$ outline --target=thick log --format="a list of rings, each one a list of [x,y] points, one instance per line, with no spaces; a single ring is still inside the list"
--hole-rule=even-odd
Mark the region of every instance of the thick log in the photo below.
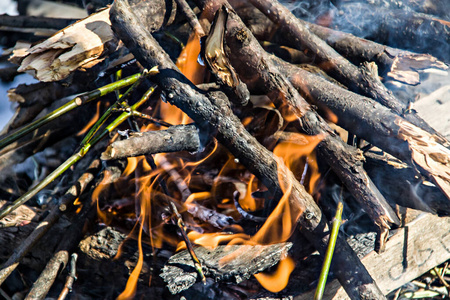
[[[168,56],[153,38],[148,30],[141,25],[140,21],[131,10],[127,1],[115,1],[111,9],[111,19],[114,30],[140,63],[147,68],[157,66],[161,72],[154,77],[169,102],[179,107],[201,127],[217,133],[218,140],[229,149],[232,154],[246,167],[259,178],[264,185],[273,192],[276,198],[280,199],[282,194],[281,186],[287,186],[292,185],[292,190],[288,200],[291,205],[291,212],[295,214],[301,213],[298,221],[304,234],[315,246],[318,250],[324,253],[328,241],[329,233],[326,219],[323,215],[311,196],[305,191],[285,165],[279,162],[273,154],[259,144],[245,129],[240,121],[232,113],[227,100],[223,94],[207,95],[202,93],[180,73]],[[365,270],[356,256],[342,237],[338,237],[337,244],[337,252],[335,256],[337,276],[345,287],[348,294],[354,299],[360,299],[364,297],[381,299],[385,298],[375,283]],[[349,274],[358,274],[357,278]]]
[[[385,232],[390,223],[399,223],[397,216],[367,175],[362,166],[362,157],[358,150],[345,144],[319,115],[309,107],[308,103],[297,93],[289,81],[280,73],[267,54],[260,46],[251,33],[234,13],[230,12],[230,16],[227,25],[227,44],[230,49],[229,56],[243,80],[249,83],[258,82],[258,85],[264,87],[266,93],[272,96],[272,100],[279,109],[284,105],[288,105],[300,120],[301,129],[308,134],[322,136],[323,140],[318,144],[317,149],[319,155],[324,158],[376,224]]]
[[[167,152],[188,151],[193,152],[198,151],[200,147],[200,138],[197,129],[195,125],[179,125],[177,126],[173,126],[166,130],[152,131],[145,132],[138,135],[133,136],[129,139],[117,141],[113,143],[102,153],[101,158],[103,160],[119,159],[122,158],[147,154],[153,154]]]

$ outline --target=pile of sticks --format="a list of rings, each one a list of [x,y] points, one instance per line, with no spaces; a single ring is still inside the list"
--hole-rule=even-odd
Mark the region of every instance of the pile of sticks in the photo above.
[[[324,256],[330,237],[330,225],[325,213],[328,202],[321,209],[311,194],[314,190],[306,190],[301,176],[271,151],[280,143],[305,144],[305,136],[316,139],[317,160],[338,178],[339,182],[367,214],[377,229],[376,251],[384,252],[390,228],[402,225],[395,204],[443,215],[450,213],[450,144],[446,137],[435,130],[412,109],[410,99],[399,99],[383,85],[380,76],[416,85],[421,81],[416,69],[431,67],[447,69],[447,64],[428,54],[419,54],[386,46],[339,31],[313,24],[295,17],[286,7],[274,0],[252,0],[248,2],[219,0],[195,0],[195,9],[183,0],[171,1],[158,0],[133,2],[126,0],[116,0],[111,7],[95,15],[97,26],[92,31],[108,39],[83,44],[90,52],[72,48],[82,58],[77,65],[66,57],[67,68],[54,44],[61,32],[57,33],[43,44],[30,48],[25,56],[16,59],[21,65],[20,70],[34,70],[42,81],[71,81],[70,88],[63,88],[57,83],[44,83],[49,92],[45,101],[25,95],[34,92],[17,89],[13,95],[37,99],[22,101],[18,114],[4,131],[0,167],[11,173],[16,172],[11,167],[39,151],[78,132],[89,120],[95,111],[93,99],[104,94],[85,93],[75,98],[73,106],[89,103],[76,113],[67,114],[59,122],[61,128],[55,129],[47,121],[21,134],[22,140],[8,138],[21,126],[30,122],[52,99],[87,91],[104,83],[106,78],[97,76],[103,72],[139,70],[143,73],[133,81],[148,88],[155,84],[162,100],[180,108],[194,123],[176,126],[137,110],[143,102],[155,110],[160,97],[152,96],[154,88],[150,88],[147,97],[137,101],[130,97],[140,90],[124,93],[130,102],[113,107],[130,116],[153,122],[155,128],[170,127],[166,130],[154,130],[137,134],[114,142],[105,147],[105,143],[91,144],[84,139],[80,150],[70,158],[73,162],[57,169],[64,171],[87,154],[86,163],[77,167],[69,183],[70,188],[53,208],[45,219],[7,260],[0,271],[0,283],[4,282],[34,245],[78,198],[89,198],[85,192],[94,181],[98,187],[114,183],[124,170],[123,159],[143,155],[153,169],[160,168],[174,181],[177,192],[169,191],[165,182],[158,176],[151,177],[161,188],[151,196],[169,206],[167,219],[174,219],[185,240],[199,274],[203,276],[201,262],[190,247],[183,218],[177,211],[184,211],[217,229],[229,226],[234,222],[229,215],[188,200],[192,194],[182,172],[161,155],[155,162],[151,154],[183,151],[196,152],[210,146],[213,138],[268,190],[264,207],[271,211],[281,199],[286,198],[295,223],[294,236],[300,235]],[[384,295],[342,235],[337,235],[332,271],[351,299],[385,299]],[[191,37],[202,38],[201,56],[212,76],[209,83],[195,85],[182,74],[169,55],[174,49],[163,49],[158,41],[165,43],[161,33],[166,28],[188,32],[185,19],[192,29]],[[408,170],[398,180],[430,181],[434,186],[433,195],[418,202],[408,201],[430,188],[422,184],[415,190],[404,188],[401,199],[384,197],[396,193],[374,183],[364,166],[365,159],[378,159],[369,150],[376,146]],[[79,213],[72,212],[71,234],[59,244],[54,256],[28,296],[32,298],[45,298],[60,264],[68,263],[70,252],[83,236],[83,224],[95,216],[95,204],[86,199]],[[270,108],[263,121],[243,122],[247,116],[259,116],[255,95],[265,95]],[[40,191],[35,188],[2,210],[1,217],[5,217],[34,196]],[[162,218],[153,213],[144,218],[146,206],[138,203],[135,214],[142,226],[150,224],[148,218]],[[266,217],[256,217],[239,206],[239,195],[235,196],[234,215],[253,220]],[[321,71],[314,73],[296,64],[310,63]],[[347,142],[338,134],[335,124],[348,131]],[[97,157],[104,161],[118,160],[102,171]],[[43,67],[35,62],[51,56],[53,60]],[[41,190],[54,179],[52,174],[38,186]],[[441,21],[442,31],[448,32],[449,22]],[[97,111],[111,111],[107,104],[103,107],[99,104]],[[95,58],[86,62],[86,53],[95,53]],[[81,77],[97,79],[87,85]],[[440,59],[449,62],[448,57],[432,52]],[[106,127],[102,137],[117,127]],[[294,241],[291,252],[297,251],[299,244]],[[136,181],[144,175],[135,170]],[[73,25],[87,23],[92,16]],[[47,49],[52,49],[52,55],[43,55]],[[185,222],[195,228],[195,220]],[[25,136],[33,130],[34,137]],[[79,74],[80,68],[88,70]],[[195,12],[201,12],[198,20]]]

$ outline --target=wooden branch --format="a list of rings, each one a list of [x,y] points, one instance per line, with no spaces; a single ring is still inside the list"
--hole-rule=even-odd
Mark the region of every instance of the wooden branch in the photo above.
[[[230,49],[229,55],[239,73],[249,83],[258,81],[258,85],[264,87],[271,97],[275,104],[280,110],[283,105],[288,105],[300,120],[301,128],[309,134],[323,136],[323,140],[317,146],[318,154],[323,157],[375,223],[380,227],[383,232],[389,228],[389,223],[399,223],[397,216],[367,175],[362,166],[362,156],[356,149],[345,144],[319,115],[309,107],[308,103],[298,93],[287,79],[282,75],[271,61],[268,54],[262,49],[257,41],[235,13],[230,12],[229,21],[227,25],[227,44]]]
[[[441,69],[448,69],[447,65],[436,58],[428,54],[420,54],[387,46],[373,41],[361,38],[349,33],[332,29],[305,21],[301,19],[297,20],[312,32],[323,40],[340,54],[356,65],[360,65],[364,62],[375,62],[379,69],[380,76],[388,76],[394,79],[408,84],[415,85],[420,83],[419,73],[417,71],[421,69],[433,67]],[[266,40],[268,36],[273,36],[273,41],[281,45],[295,48],[294,38],[286,33],[286,32],[275,27],[275,24],[256,8],[253,9],[245,7],[245,9],[236,9],[237,12],[258,40]],[[302,63],[307,62],[307,58],[303,58]],[[299,52],[306,56],[304,52]],[[314,54],[308,54],[312,57]]]
[[[450,173],[450,151],[439,143],[441,139],[422,130],[395,114],[389,109],[369,98],[358,95],[331,83],[302,69],[275,59],[280,65],[279,69],[288,76],[293,85],[306,97],[312,102],[324,108],[332,111],[337,117],[337,124],[356,135],[364,139],[414,167],[436,184],[446,195],[450,199]],[[440,179],[435,177],[439,175]]]
[[[419,74],[417,70],[433,67],[446,70],[448,66],[434,57],[428,54],[419,54],[404,50],[394,48],[371,41],[366,39],[360,38],[351,34],[331,29],[318,25],[299,20],[311,29],[311,31],[325,41],[339,53],[350,60],[355,64],[358,65],[366,61],[369,62],[374,61],[378,66],[380,71],[380,75],[385,74],[397,80],[408,84],[415,85],[420,83]]]
[[[188,151],[193,152],[198,151],[200,145],[200,141],[197,129],[195,125],[180,125],[176,126],[173,126],[166,130],[152,131],[145,132],[138,135],[133,136],[129,139],[117,141],[113,143],[102,153],[101,158],[103,160],[119,159],[126,157],[137,156],[145,154],[153,154],[167,152]]]
[[[351,90],[374,99],[390,109],[394,110],[397,114],[402,115],[407,111],[407,105],[398,100],[381,82],[378,77],[378,72],[376,68],[370,67],[364,65],[360,68],[355,66],[339,54],[324,41],[314,34],[287,9],[276,0],[251,0],[250,2],[271,19],[275,23],[279,25],[282,30],[286,32],[293,38],[292,42],[298,47],[304,47],[316,55],[316,63],[329,74],[345,85]],[[405,118],[409,121],[430,133],[441,137],[443,143],[450,144],[445,138],[441,136],[430,126],[415,114],[406,114]]]
[[[166,95],[169,102],[179,107],[201,127],[217,133],[218,140],[253,173],[275,194],[277,198],[281,198],[281,187],[292,183],[292,191],[289,198],[292,213],[302,213],[298,220],[302,230],[309,240],[323,253],[326,248],[329,231],[326,220],[310,195],[308,195],[285,165],[277,161],[273,154],[259,144],[245,129],[241,123],[232,113],[227,100],[223,94],[203,94],[179,72],[168,56],[160,47],[147,29],[142,27],[140,21],[130,9],[128,2],[124,0],[116,0],[111,9],[111,20],[115,31],[141,64],[146,67],[152,67],[157,65],[160,71],[154,78]],[[364,297],[379,299],[385,298],[344,239],[340,237],[337,242],[338,251],[335,257],[337,276],[345,287],[348,294],[354,299],[360,299]],[[279,178],[285,182],[280,184]],[[351,275],[358,274],[357,278]]]
[[[177,3],[180,8],[185,15],[190,25],[197,35],[198,37],[202,37],[206,34],[205,33],[196,16],[192,9],[190,7],[186,0],[176,0]]]

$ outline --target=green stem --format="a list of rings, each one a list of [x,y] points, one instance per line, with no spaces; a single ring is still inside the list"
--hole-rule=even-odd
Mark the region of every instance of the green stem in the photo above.
[[[83,145],[78,152],[74,154],[50,174],[41,182],[19,198],[12,204],[0,212],[0,220],[9,214],[21,205],[25,203],[33,197],[40,191],[57,178],[82,158],[90,149],[94,145],[109,133],[115,129],[129,117],[133,115],[133,111],[140,107],[144,103],[145,103],[154,91],[156,87],[151,87],[143,96],[143,97],[130,108],[130,111],[124,112],[110,124],[98,135],[93,138],[90,142]]]
[[[142,81],[146,76],[155,74],[159,71],[156,66],[149,71],[145,69],[142,74],[140,74],[139,78],[132,85],[113,105],[111,105],[98,121],[97,121],[84,138],[81,143],[81,145],[85,145],[89,143],[90,140],[104,123],[108,119],[112,112],[120,106],[126,106],[128,105],[126,101],[128,97],[132,92]],[[153,94],[153,88],[150,88],[152,91]],[[133,111],[132,107],[130,111]],[[146,96],[144,94],[143,98]],[[141,98],[140,102],[143,99]]]
[[[134,83],[141,77],[142,73],[137,73],[121,80],[104,86],[78,96],[73,99],[64,105],[43,117],[27,125],[0,140],[0,149],[1,149],[14,142],[25,135],[42,126],[50,122],[75,108],[92,101],[109,93],[122,88],[130,85]]]
[[[343,205],[342,201],[339,201],[334,219],[333,218],[332,228],[327,249],[326,251],[324,260],[314,298],[314,300],[321,300],[323,296],[328,275],[333,255],[340,226],[342,222],[342,217]]]

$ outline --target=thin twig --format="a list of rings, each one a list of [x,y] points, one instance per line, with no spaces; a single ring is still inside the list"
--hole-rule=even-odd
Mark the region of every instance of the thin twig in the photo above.
[[[58,298],[58,300],[64,300],[68,294],[72,289],[72,286],[75,280],[77,279],[76,274],[76,263],[78,256],[76,253],[73,253],[71,257],[70,272],[67,277],[65,285],[63,289]]]
[[[190,25],[197,35],[198,37],[202,37],[205,36],[205,33],[195,14],[189,5],[186,0],[176,0],[177,3],[188,20],[188,21]]]
[[[117,82],[112,83],[83,94],[76,97],[64,105],[43,117],[25,126],[0,140],[0,149],[3,148],[36,129],[52,121],[70,111],[86,103],[90,102],[111,92],[125,87],[134,83],[141,77],[140,73],[129,76],[124,79]]]

